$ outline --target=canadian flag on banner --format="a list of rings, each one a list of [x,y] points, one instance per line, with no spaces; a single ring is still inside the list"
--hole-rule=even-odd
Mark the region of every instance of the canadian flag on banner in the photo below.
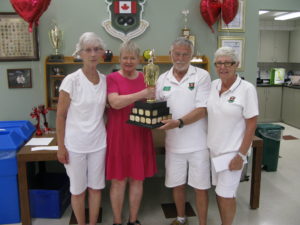
[[[134,1],[118,1],[114,2],[114,12],[117,14],[135,14],[136,12],[136,2]]]

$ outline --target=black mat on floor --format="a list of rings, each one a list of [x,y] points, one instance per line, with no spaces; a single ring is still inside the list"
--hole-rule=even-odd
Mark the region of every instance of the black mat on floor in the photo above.
[[[69,224],[78,224],[74,213],[72,210],[72,213]],[[85,209],[86,223],[89,223],[89,215],[88,217],[89,213],[89,209],[87,208]],[[99,216],[97,222],[97,223],[101,223],[102,221],[102,208],[100,208]]]
[[[283,138],[285,140],[296,140],[299,139],[291,135],[284,135]]]
[[[177,216],[176,208],[175,203],[162,203],[161,206],[165,216],[165,218],[176,218]],[[186,202],[185,209],[185,213],[187,217],[191,217],[196,216],[196,215],[192,207],[189,202]]]

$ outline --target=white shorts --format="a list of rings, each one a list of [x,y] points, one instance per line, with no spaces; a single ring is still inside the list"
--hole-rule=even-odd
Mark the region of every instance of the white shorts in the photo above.
[[[226,198],[234,198],[236,197],[236,193],[239,185],[242,172],[243,168],[240,170],[236,170],[232,171],[228,170],[221,171],[217,173],[214,167],[212,162],[211,164],[212,179],[212,183],[215,187],[216,185],[215,191],[218,196]]]
[[[85,191],[87,187],[97,190],[103,189],[105,186],[105,157],[106,149],[90,153],[77,153],[69,151],[69,164],[65,164],[66,172],[69,177],[70,181],[70,192],[74,195],[80,194]]]
[[[170,188],[182,185],[186,183],[194,188],[203,190],[211,188],[210,175],[210,167],[209,150],[203,150],[194,152],[181,154],[173,153],[166,151],[166,161],[165,159],[166,174],[165,185]]]

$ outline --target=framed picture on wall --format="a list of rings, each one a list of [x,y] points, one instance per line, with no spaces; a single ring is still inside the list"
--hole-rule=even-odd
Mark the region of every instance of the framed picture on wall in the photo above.
[[[24,69],[7,69],[8,85],[9,88],[31,88],[32,86],[31,68],[26,68]]]
[[[39,60],[38,40],[37,35],[37,30],[35,27],[32,32],[29,32],[28,27],[28,23],[21,18],[18,14],[14,13],[6,13],[0,12],[0,61],[30,61],[35,60],[35,61]]]
[[[234,19],[227,25],[224,22],[222,18],[219,21],[218,31],[223,32],[245,32],[245,2],[241,0],[239,0],[239,6],[238,11]]]
[[[232,47],[237,52],[239,59],[240,62],[238,67],[237,70],[239,71],[243,71],[244,69],[244,53],[245,39],[244,37],[236,36],[219,36],[218,39],[218,47],[225,47],[223,46]]]

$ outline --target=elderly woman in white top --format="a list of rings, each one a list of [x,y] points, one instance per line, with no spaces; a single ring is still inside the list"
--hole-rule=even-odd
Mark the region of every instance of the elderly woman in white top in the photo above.
[[[239,63],[238,57],[234,49],[227,47],[222,47],[216,51],[214,61],[216,71],[220,79],[213,81],[207,105],[208,117],[208,145],[212,160],[212,182],[216,187],[217,201],[221,217],[222,225],[232,225],[236,211],[236,195],[244,163],[246,162],[246,156],[251,145],[256,127],[258,112],[258,105],[256,89],[252,84],[240,78],[236,73]],[[227,163],[226,169],[216,160],[220,159],[223,163]]]
[[[92,32],[83,33],[76,47],[75,55],[79,55],[83,61],[83,67],[65,77],[60,87],[59,101],[58,101],[56,125],[58,145],[59,149],[57,155],[59,162],[64,164],[70,180],[70,191],[72,195],[71,200],[72,207],[79,225],[85,225],[85,194],[88,189],[89,218],[90,225],[95,225],[97,222],[101,199],[101,191],[105,186],[105,173],[106,133],[103,117],[106,101],[106,80],[104,75],[97,71],[97,66],[104,52],[104,45],[102,39]]]

